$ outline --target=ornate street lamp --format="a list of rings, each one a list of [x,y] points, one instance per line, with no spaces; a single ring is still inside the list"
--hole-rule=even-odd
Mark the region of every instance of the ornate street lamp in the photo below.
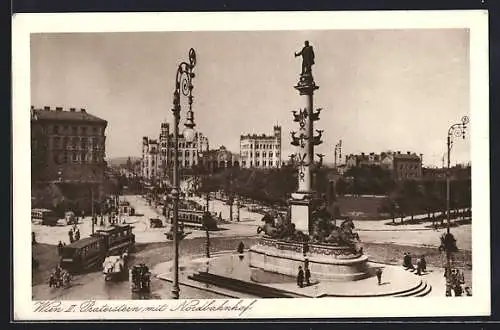
[[[450,168],[450,154],[453,143],[453,137],[462,137],[462,139],[465,139],[465,136],[467,125],[469,122],[469,117],[465,116],[461,118],[461,123],[457,123],[450,126],[447,136],[447,164],[446,187],[446,199],[447,221],[447,233],[450,234],[450,175],[451,177]]]
[[[452,253],[457,251],[456,240],[450,232],[451,223],[450,214],[450,179],[451,175],[450,168],[450,155],[454,137],[461,137],[465,139],[466,128],[469,121],[469,117],[463,116],[460,123],[453,124],[449,127],[447,135],[447,161],[446,184],[446,207],[447,227],[447,231],[441,238],[441,244],[439,249],[444,251],[446,254],[446,267],[445,271],[446,283],[446,295],[451,296],[451,286],[452,280],[451,265]]]
[[[181,107],[180,102],[181,93],[188,98],[188,105],[189,107],[185,124],[185,128],[182,134],[186,142],[193,142],[196,133],[193,128],[195,127],[194,118],[194,114],[192,110],[193,97],[192,92],[193,87],[192,80],[195,76],[193,69],[196,64],[196,55],[195,51],[192,47],[189,51],[189,63],[185,62],[181,62],[178,67],[176,74],[176,81],[173,99],[173,106],[172,111],[174,119],[173,132],[174,155],[173,172],[173,187],[171,192],[173,203],[173,217],[172,228],[174,251],[174,278],[172,291],[173,299],[179,299],[180,288],[179,287],[179,239],[180,237],[178,227],[179,193],[180,195],[179,168],[178,150],[179,128],[179,124]]]

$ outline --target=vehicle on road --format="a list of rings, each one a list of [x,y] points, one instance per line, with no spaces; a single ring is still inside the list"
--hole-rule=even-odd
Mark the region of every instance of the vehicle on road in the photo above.
[[[76,217],[74,212],[73,211],[69,211],[65,213],[65,221],[67,225],[79,224],[78,223],[78,221]]]
[[[211,216],[208,220],[204,220],[205,211],[197,210],[180,209],[178,213],[178,221],[186,228],[190,228],[200,230],[204,230],[208,229],[210,231],[214,231],[218,230],[217,222],[216,218],[212,212]],[[172,217],[169,222],[172,223]]]
[[[150,291],[151,285],[151,273],[148,267],[144,264],[140,264],[132,267],[129,276],[130,276],[131,290],[134,292],[139,292]]]
[[[31,209],[31,214],[32,222],[36,223],[40,223],[43,225],[53,226],[57,225],[58,219],[57,215],[51,210],[41,208]]]
[[[157,218],[150,218],[150,228],[160,228],[164,227],[163,221],[161,219]]]
[[[106,257],[112,255],[119,255],[127,251],[132,251],[135,244],[135,236],[132,232],[133,227],[129,225],[113,225],[108,228],[97,230],[93,236],[81,239],[60,248],[61,267],[73,273],[81,272],[102,265]]]
[[[103,273],[106,281],[113,280],[119,280],[126,279],[128,276],[126,261],[123,255],[118,256],[107,256],[102,265],[103,269]]]
[[[178,239],[181,240],[183,239],[191,233],[192,232],[186,232],[182,230],[178,230]],[[171,228],[169,231],[165,233],[167,240],[173,240],[173,232]]]

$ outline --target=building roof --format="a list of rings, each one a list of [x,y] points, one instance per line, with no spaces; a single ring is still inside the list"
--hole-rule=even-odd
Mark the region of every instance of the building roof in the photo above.
[[[32,106],[32,119],[37,120],[63,121],[77,121],[95,123],[106,124],[107,121],[91,114],[87,113],[85,109],[78,110],[74,108],[65,111],[61,108],[52,109],[48,108],[40,109],[34,109]]]

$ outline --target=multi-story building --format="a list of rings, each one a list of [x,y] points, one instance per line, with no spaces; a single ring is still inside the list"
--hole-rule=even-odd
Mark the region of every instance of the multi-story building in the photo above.
[[[34,194],[37,195],[37,190],[44,189],[51,184],[55,184],[67,200],[74,200],[83,199],[78,203],[84,203],[79,208],[86,208],[90,202],[90,198],[84,196],[90,190],[96,199],[103,195],[106,164],[105,159],[105,130],[107,126],[107,121],[90,114],[84,109],[71,108],[64,111],[62,107],[52,108],[46,105],[43,109],[37,109],[31,105],[31,153],[32,179]]]
[[[148,182],[153,182],[158,179],[161,171],[160,148],[157,140],[151,139],[147,137],[143,137],[142,152],[142,177]]]
[[[184,137],[180,133],[178,141],[178,154],[179,166],[181,169],[190,168],[198,164],[203,153],[209,151],[209,145],[208,138],[198,131],[195,135],[195,138],[193,142],[187,142]],[[168,147],[169,159],[173,160],[168,163],[171,168],[174,157],[174,144],[173,137],[172,133],[169,137]]]
[[[274,125],[272,135],[260,134],[261,135],[254,134],[240,135],[240,166],[246,168],[279,168],[282,164],[282,147],[281,126]]]
[[[418,155],[409,151],[405,154],[398,151],[397,153],[393,154],[393,164],[392,169],[394,177],[399,180],[410,179],[420,179],[422,176],[422,155]]]
[[[143,137],[142,157],[141,170],[143,178],[149,182],[166,182],[171,178],[174,156],[174,146],[173,135],[170,131],[168,123],[162,123],[159,139],[151,139],[147,137]],[[187,142],[181,133],[178,138],[178,157],[180,169],[189,169],[198,164],[203,153],[209,150],[209,143],[207,137],[197,131],[194,142]]]
[[[405,154],[399,151],[395,152],[389,151],[378,154],[372,152],[368,154],[362,153],[358,155],[351,154],[346,156],[346,170],[354,167],[375,166],[379,166],[392,172],[394,179],[417,179],[422,177],[422,154],[418,155],[409,151]]]

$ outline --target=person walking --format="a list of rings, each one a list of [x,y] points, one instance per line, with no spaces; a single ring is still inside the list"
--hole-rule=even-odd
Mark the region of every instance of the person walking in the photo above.
[[[36,235],[35,232],[32,232],[32,245],[36,245],[37,243],[36,239]]]
[[[298,287],[303,288],[304,284],[304,272],[301,265],[300,267],[299,265],[297,279],[297,283]]]
[[[74,242],[73,231],[71,228],[68,233],[70,243],[73,243]]]
[[[58,245],[57,246],[58,250],[58,254],[60,255],[63,247],[63,245],[62,241],[59,241]]]
[[[311,275],[310,270],[306,265],[305,270],[305,278],[306,286],[310,286],[311,285],[310,280]]]
[[[80,239],[80,233],[79,228],[76,228],[75,235],[75,241],[81,240]]]
[[[381,285],[382,273],[382,268],[378,267],[380,268],[377,268],[376,272],[377,282],[378,280],[378,285]]]

